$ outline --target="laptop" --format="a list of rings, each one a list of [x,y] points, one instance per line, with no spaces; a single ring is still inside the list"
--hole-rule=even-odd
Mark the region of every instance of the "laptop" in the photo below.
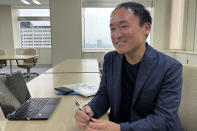
[[[6,77],[1,77],[0,82],[0,105],[2,109],[4,116],[10,120],[47,120],[52,113],[53,112],[60,101],[60,98],[31,98],[31,96],[25,82],[21,73],[17,72],[11,75],[7,75]]]

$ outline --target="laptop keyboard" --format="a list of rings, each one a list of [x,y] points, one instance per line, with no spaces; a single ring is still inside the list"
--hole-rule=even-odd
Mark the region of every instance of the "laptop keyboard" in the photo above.
[[[21,111],[17,113],[15,117],[19,117],[26,118],[35,116],[40,110],[41,109],[45,106],[49,99],[50,98],[31,98],[29,102],[28,102],[22,107]]]

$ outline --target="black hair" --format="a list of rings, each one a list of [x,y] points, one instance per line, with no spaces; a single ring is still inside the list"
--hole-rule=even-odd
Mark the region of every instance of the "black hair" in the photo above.
[[[152,23],[152,19],[149,11],[142,5],[138,3],[134,2],[124,2],[126,3],[122,3],[116,6],[117,7],[113,10],[111,15],[113,15],[114,12],[120,8],[124,8],[128,10],[131,9],[133,11],[134,15],[139,16],[140,20],[140,23],[139,23],[141,27],[144,23],[149,22],[151,25]]]

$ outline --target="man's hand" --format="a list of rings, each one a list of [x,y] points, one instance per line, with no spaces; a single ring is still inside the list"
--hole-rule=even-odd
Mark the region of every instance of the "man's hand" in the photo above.
[[[93,116],[94,114],[92,110],[89,106],[84,106],[83,109],[83,111],[78,109],[75,111],[75,119],[76,123],[79,128],[85,130],[83,129],[87,129],[87,125],[89,124],[90,117],[88,116]]]
[[[86,129],[89,131],[120,131],[120,125],[110,121],[103,120],[99,120],[93,119],[93,122],[89,122],[89,123]]]

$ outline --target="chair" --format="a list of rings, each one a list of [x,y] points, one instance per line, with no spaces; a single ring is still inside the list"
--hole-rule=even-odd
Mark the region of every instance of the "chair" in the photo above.
[[[103,53],[99,60],[98,59],[99,63],[99,70],[101,76],[103,72],[103,69],[104,57],[106,53]]]
[[[197,117],[197,66],[188,65],[184,65],[183,68],[183,83],[182,94],[181,103],[179,109],[179,114],[181,121],[183,127],[185,131],[196,131],[197,129],[197,123],[196,125]]]
[[[33,74],[37,76],[40,75],[38,73],[34,72],[30,72],[30,69],[35,66],[36,66],[37,61],[38,63],[38,58],[36,57],[33,58],[25,60],[21,60],[24,62],[20,63],[19,60],[16,60],[17,66],[21,68],[27,69],[27,73],[24,73],[25,76],[29,78],[31,74]],[[25,50],[23,55],[37,55],[37,53],[36,49],[30,48],[29,48]]]
[[[7,65],[7,61],[5,60],[0,60],[0,69],[6,67]],[[0,55],[6,55],[7,54],[5,49],[0,49]],[[0,75],[7,75],[5,73],[1,73]]]

